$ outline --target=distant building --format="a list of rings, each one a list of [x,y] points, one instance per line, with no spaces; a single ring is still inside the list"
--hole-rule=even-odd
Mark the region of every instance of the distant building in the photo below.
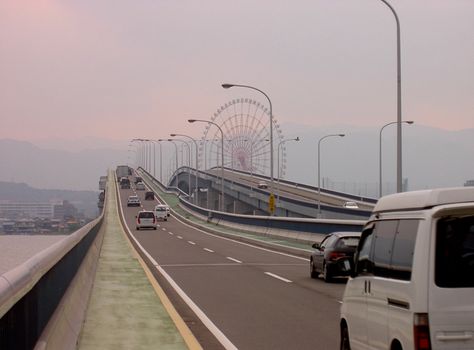
[[[465,186],[474,186],[474,180],[467,180],[464,185]]]
[[[22,217],[35,218],[53,218],[54,211],[53,204],[49,202],[23,202],[6,200],[2,200],[0,203],[0,217],[11,218],[18,218]]]
[[[61,203],[63,204],[58,204],[54,205],[54,218],[57,219],[63,220],[71,218],[76,218],[78,215],[78,211],[76,207],[69,202],[65,200]]]

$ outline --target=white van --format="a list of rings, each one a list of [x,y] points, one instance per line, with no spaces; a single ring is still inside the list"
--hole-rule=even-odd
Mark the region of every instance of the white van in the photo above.
[[[155,211],[154,209],[156,219],[159,220],[167,221],[167,206],[165,205],[159,204],[155,207]]]
[[[340,326],[341,330],[341,349],[387,349],[391,350],[426,349],[474,349],[474,187],[417,191],[386,196],[378,201],[370,218],[363,230],[360,242],[355,255],[352,273],[345,290],[341,312]]]

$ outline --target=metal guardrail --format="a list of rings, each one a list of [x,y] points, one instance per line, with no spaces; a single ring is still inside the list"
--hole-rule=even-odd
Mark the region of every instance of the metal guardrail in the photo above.
[[[0,349],[32,349],[75,275],[83,259],[96,236],[102,223],[104,213],[99,217],[68,236],[32,257],[20,265],[0,276]]]

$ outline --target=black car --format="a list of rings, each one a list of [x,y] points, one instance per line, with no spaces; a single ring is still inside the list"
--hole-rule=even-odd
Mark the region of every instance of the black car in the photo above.
[[[319,243],[315,243],[311,246],[316,250],[311,254],[310,263],[310,274],[312,278],[318,278],[321,273],[323,278],[327,282],[331,281],[336,276],[347,276],[350,272],[350,263],[353,257],[359,242],[361,234],[360,232],[335,232],[328,235]]]
[[[146,191],[145,194],[145,200],[154,200],[155,198],[154,192],[152,191]]]

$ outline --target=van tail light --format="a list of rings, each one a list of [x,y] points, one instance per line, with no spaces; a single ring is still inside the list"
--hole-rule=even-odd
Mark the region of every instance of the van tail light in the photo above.
[[[137,219],[138,224],[140,224],[140,218]]]
[[[334,261],[340,258],[346,257],[346,254],[342,252],[336,252],[332,251],[334,252],[329,253],[328,260],[333,261]]]
[[[428,313],[414,313],[414,334],[415,350],[431,350],[430,339],[429,328]]]
[[[156,222],[156,219],[154,215],[153,217],[153,224],[157,223]]]

